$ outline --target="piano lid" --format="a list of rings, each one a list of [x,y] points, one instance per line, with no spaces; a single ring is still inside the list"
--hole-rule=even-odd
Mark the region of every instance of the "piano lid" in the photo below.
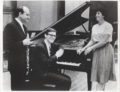
[[[90,5],[90,3],[88,2],[86,2],[84,3],[69,13],[59,20],[54,23],[48,27],[46,28],[41,32],[31,39],[32,40],[34,40],[38,38],[44,34],[47,30],[47,28],[51,27],[52,28],[56,29],[57,31],[57,36],[60,36],[64,34],[64,33],[69,31],[81,25],[87,21],[89,20],[87,19],[82,17],[81,15],[85,9],[87,9]]]

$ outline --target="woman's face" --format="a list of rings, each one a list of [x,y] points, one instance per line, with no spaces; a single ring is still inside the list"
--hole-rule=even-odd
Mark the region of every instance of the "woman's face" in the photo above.
[[[96,19],[99,23],[99,21],[104,19],[104,17],[100,11],[97,11],[96,14]]]

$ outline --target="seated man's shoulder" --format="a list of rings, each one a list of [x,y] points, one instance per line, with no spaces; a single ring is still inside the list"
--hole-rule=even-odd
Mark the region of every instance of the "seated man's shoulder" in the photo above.
[[[43,45],[43,41],[45,41],[41,38],[42,39],[38,39],[34,40],[34,43],[36,47],[45,47]]]

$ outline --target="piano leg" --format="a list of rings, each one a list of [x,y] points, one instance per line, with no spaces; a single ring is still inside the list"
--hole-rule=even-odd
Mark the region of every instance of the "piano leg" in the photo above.
[[[90,91],[92,86],[91,77],[91,70],[87,70],[87,77],[88,89]]]

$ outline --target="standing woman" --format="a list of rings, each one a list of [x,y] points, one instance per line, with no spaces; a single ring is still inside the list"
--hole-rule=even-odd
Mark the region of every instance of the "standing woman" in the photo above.
[[[97,10],[96,15],[96,19],[98,23],[93,26],[92,31],[91,39],[87,45],[81,49],[78,49],[77,52],[79,54],[81,54],[83,51],[85,55],[89,54],[92,50],[93,52],[93,58],[91,74],[91,79],[92,83],[94,81],[98,82],[98,84],[96,88],[98,89],[96,90],[104,90],[105,88],[105,84],[110,80],[116,80],[116,78],[114,68],[114,51],[112,45],[110,43],[112,40],[112,36],[113,28],[111,24],[106,21],[105,21],[104,17],[104,13],[106,13],[102,10]]]

